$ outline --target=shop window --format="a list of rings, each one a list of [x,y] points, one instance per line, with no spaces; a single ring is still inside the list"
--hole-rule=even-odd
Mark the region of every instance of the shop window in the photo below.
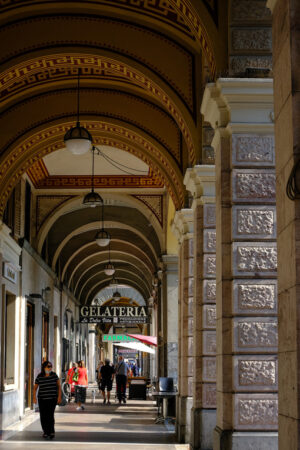
[[[15,323],[16,317],[16,298],[13,294],[5,293],[4,316],[4,347],[4,362],[3,366],[4,370],[4,385],[13,385],[15,382],[15,337],[16,327]]]
[[[43,311],[42,320],[42,361],[46,361],[48,358],[48,353],[49,355],[48,348],[49,328],[49,315],[48,311]]]

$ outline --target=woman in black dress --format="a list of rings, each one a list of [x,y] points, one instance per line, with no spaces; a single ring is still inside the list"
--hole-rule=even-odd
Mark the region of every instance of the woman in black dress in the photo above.
[[[53,439],[55,435],[54,426],[54,413],[56,405],[57,404],[61,403],[61,387],[59,379],[56,373],[52,371],[52,364],[49,360],[42,363],[41,373],[37,377],[35,381],[33,393],[33,399],[34,403],[37,403],[36,393],[38,388],[38,400],[41,424],[43,431],[43,437],[47,439]]]

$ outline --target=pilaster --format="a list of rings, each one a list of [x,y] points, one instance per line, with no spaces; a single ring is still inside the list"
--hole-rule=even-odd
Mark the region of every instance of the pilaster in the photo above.
[[[194,261],[193,248],[193,211],[190,209],[183,209],[176,212],[172,227],[173,231],[179,242],[179,285],[178,308],[178,386],[179,394],[177,400],[177,433],[179,442],[189,442],[191,433],[191,417],[190,413],[192,406],[193,384],[193,284],[194,280],[193,273],[193,265]]]
[[[215,289],[216,285],[215,278],[216,263],[215,246],[216,233],[215,226],[215,165],[199,165],[187,170],[185,175],[184,182],[188,191],[193,195],[192,209],[194,216],[194,298],[193,305],[194,327],[193,337],[195,342],[193,357],[194,370],[193,395],[193,408],[191,414],[192,431],[190,443],[194,449],[207,449],[212,448],[213,431],[216,425],[216,318]]]
[[[277,264],[275,186],[275,161],[273,113],[273,82],[269,79],[219,79],[216,83],[207,85],[201,110],[205,120],[216,130],[212,144],[216,154],[216,272],[217,332],[217,424],[214,435],[214,449],[243,449],[252,444],[256,449],[277,448],[277,390]]]

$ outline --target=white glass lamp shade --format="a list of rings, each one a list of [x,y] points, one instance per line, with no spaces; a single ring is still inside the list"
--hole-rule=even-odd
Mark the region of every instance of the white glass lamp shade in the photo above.
[[[95,239],[97,244],[102,247],[104,247],[108,245],[110,241],[110,237],[109,233],[102,229],[97,234]]]
[[[115,269],[112,263],[107,263],[109,264],[105,265],[104,271],[106,275],[111,276],[115,273]]]
[[[67,149],[74,155],[82,155],[86,153],[91,149],[92,143],[92,136],[86,128],[80,126],[80,122],[77,122],[77,125],[67,131],[64,137],[64,141]]]
[[[77,155],[82,155],[86,153],[90,150],[92,142],[86,139],[71,139],[65,142],[66,147],[72,154]]]

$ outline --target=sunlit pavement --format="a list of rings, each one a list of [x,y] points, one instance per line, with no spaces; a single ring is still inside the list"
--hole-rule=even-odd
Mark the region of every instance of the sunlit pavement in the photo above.
[[[140,450],[153,449],[161,450],[174,449],[188,449],[189,446],[176,444],[176,439],[173,424],[155,424],[155,419],[157,415],[157,409],[153,401],[129,400],[126,405],[120,405],[113,400],[111,406],[102,404],[102,399],[97,398],[94,404],[89,398],[83,411],[77,411],[75,403],[71,403],[64,407],[57,408],[55,416],[56,423],[55,427],[56,435],[54,441],[45,441],[42,437],[42,432],[39,419],[39,414],[35,413],[17,425],[6,430],[6,440],[0,442],[0,449],[38,449],[43,448],[59,450],[92,448],[113,450],[128,449]]]

